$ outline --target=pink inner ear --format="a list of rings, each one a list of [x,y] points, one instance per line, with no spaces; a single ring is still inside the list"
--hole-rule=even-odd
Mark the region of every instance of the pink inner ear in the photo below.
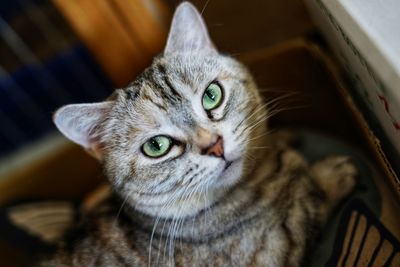
[[[207,29],[201,16],[195,7],[191,4],[187,2],[184,2],[176,9],[171,26],[171,27],[164,53],[165,54],[188,52],[199,51],[207,53],[217,53],[217,52],[208,34]]]

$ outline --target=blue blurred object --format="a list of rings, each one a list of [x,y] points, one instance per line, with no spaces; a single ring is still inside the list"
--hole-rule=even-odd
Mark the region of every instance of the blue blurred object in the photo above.
[[[60,106],[69,103],[92,102],[103,99],[111,93],[113,88],[112,83],[90,53],[78,39],[49,0],[17,0],[15,1],[1,1],[0,6],[0,136],[0,158],[5,156],[25,145],[34,141],[55,130],[54,126],[51,120],[52,113]]]

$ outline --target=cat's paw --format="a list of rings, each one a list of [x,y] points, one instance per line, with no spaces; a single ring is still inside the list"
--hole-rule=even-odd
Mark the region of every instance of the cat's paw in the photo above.
[[[356,177],[358,172],[355,166],[351,161],[350,157],[344,156],[331,156],[317,162],[312,166],[311,170],[311,174],[314,179],[330,201],[335,202],[339,201],[350,193],[353,189],[356,183]]]

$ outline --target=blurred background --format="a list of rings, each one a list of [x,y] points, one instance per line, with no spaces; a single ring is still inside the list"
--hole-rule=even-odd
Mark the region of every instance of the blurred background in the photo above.
[[[122,86],[132,79],[134,75],[148,63],[152,55],[158,52],[165,37],[166,12],[158,1],[100,1],[83,1],[14,0],[0,2],[0,158],[4,158],[54,131],[51,115],[56,108],[67,103],[96,101],[107,97],[115,87]],[[135,24],[131,20],[131,16],[135,17]],[[133,7],[135,13],[129,14]]]

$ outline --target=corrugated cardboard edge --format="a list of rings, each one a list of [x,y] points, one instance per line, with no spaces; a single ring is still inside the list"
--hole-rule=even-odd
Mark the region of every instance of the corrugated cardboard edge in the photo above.
[[[395,66],[384,52],[372,35],[373,31],[369,31],[361,22],[359,18],[352,16],[351,10],[347,10],[343,1],[331,0],[333,1],[317,0],[303,0],[309,10],[309,13],[335,55],[337,60],[345,68],[348,78],[353,81],[354,85],[353,92],[357,92],[358,100],[364,101],[365,109],[370,113],[365,113],[365,117],[370,121],[375,121],[380,131],[375,132],[382,142],[386,151],[386,155],[399,176],[398,166],[394,165],[400,156],[399,138],[399,112],[400,90],[398,90],[400,83],[395,70]]]
[[[324,52],[315,44],[308,42],[307,45],[314,55],[325,64],[331,76],[332,74],[333,80],[337,83],[336,87],[342,98],[352,115],[358,127],[362,132],[374,156],[385,175],[393,190],[396,195],[398,201],[400,201],[400,185],[399,180],[387,158],[380,144],[379,140],[369,126],[364,116],[358,108],[349,93],[346,87],[341,70],[335,60]]]

